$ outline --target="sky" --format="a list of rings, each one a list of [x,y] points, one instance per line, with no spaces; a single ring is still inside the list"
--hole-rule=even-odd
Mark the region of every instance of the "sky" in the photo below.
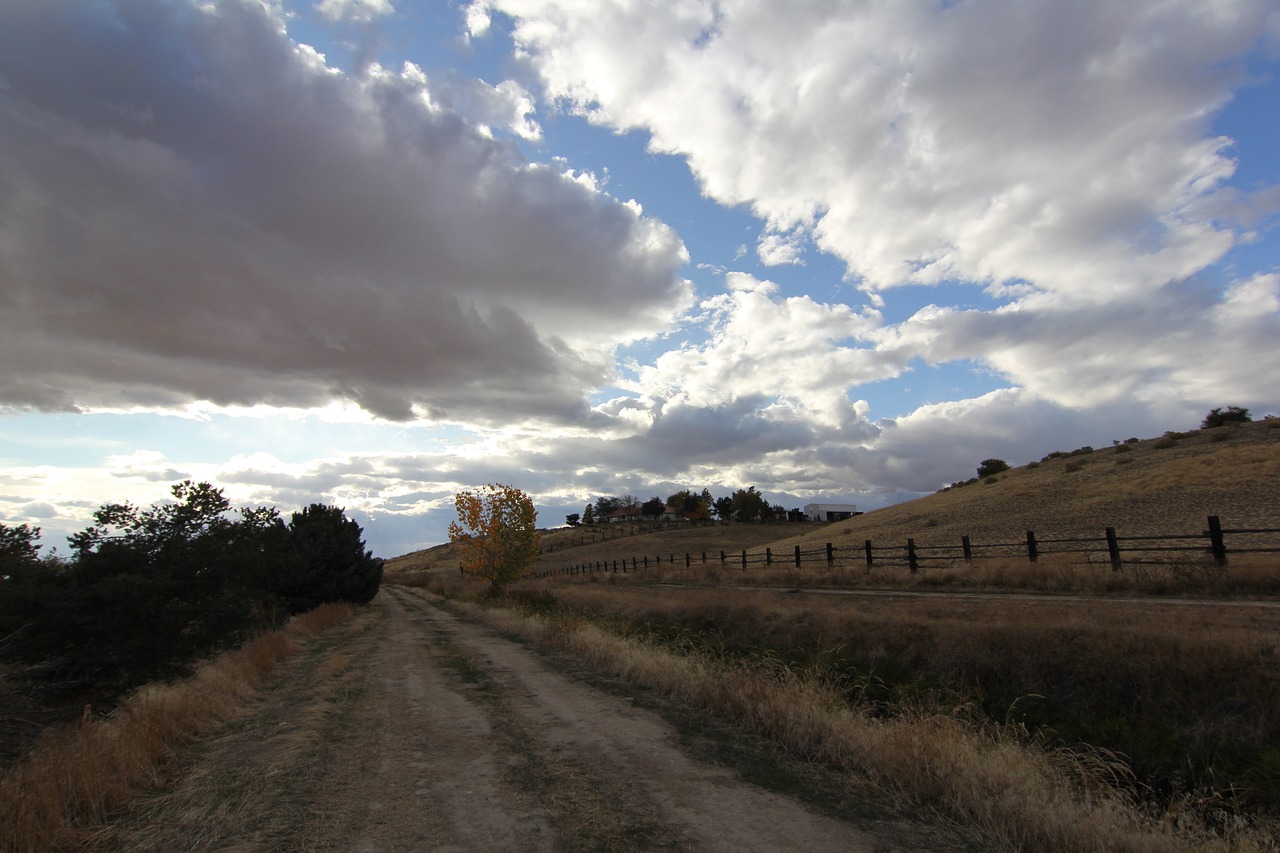
[[[852,503],[865,510],[932,493],[994,456],[1018,465],[1052,452],[1195,427],[1211,407],[1242,405],[1258,416],[1280,410],[1280,18],[1273,0],[795,0],[431,0],[7,0],[0,20],[0,523],[40,526],[47,554],[108,502],[158,503],[182,479],[214,482],[236,506],[342,505],[384,558],[446,541],[456,491],[499,481],[525,490],[549,528],[601,496],[665,497],[684,487],[720,495],[753,485],[773,504]]]

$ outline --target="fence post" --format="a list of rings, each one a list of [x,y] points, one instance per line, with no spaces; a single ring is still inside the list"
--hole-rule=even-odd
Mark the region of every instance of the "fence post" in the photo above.
[[[707,562],[707,552],[704,550],[702,553],[702,563],[705,565]]]
[[[1027,530],[1027,544],[1029,560],[1034,563],[1038,558],[1038,550],[1034,532],[1035,531]]]
[[[871,539],[866,539],[864,545],[866,566],[870,567],[873,565],[873,549]]]
[[[743,548],[741,556],[741,562],[743,571],[745,572],[747,565],[747,550]]]
[[[771,547],[766,547],[766,566],[772,565],[773,561]]]
[[[795,564],[796,568],[801,568],[801,547],[797,544],[794,548],[794,552]]]
[[[909,567],[912,573],[916,573],[918,569],[918,562],[914,539],[910,538],[907,541],[907,552]]]
[[[826,550],[826,559],[829,566],[834,563],[834,549],[832,543],[828,542],[825,546]]]
[[[1210,538],[1211,551],[1217,564],[1224,567],[1227,563],[1227,550],[1225,544],[1225,539],[1219,516],[1208,516],[1209,530],[1206,535]]]
[[[963,558],[966,563],[972,562],[972,547],[970,537],[967,535],[962,535],[962,544]]]
[[[720,561],[722,565],[726,563],[727,558],[726,557],[726,553],[723,549],[720,552]]]
[[[691,564],[691,558],[690,554],[686,551],[686,568],[689,568]]]
[[[1115,527],[1107,527],[1105,531],[1110,561],[1113,571],[1118,571],[1121,567],[1121,560],[1117,534]]]

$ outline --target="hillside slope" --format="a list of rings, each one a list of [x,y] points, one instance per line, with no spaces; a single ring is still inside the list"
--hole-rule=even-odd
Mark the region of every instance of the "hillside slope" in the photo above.
[[[1085,452],[1071,453],[1001,473],[993,483],[977,482],[831,524],[784,524],[693,527],[571,546],[594,533],[589,529],[549,531],[543,539],[549,551],[537,562],[540,568],[642,555],[675,555],[760,550],[771,544],[779,554],[797,544],[808,549],[829,542],[841,546],[860,545],[865,539],[897,545],[912,537],[920,544],[955,544],[966,534],[976,543],[1021,540],[1030,529],[1043,539],[1079,535],[1101,536],[1105,527],[1114,526],[1121,536],[1201,531],[1208,515],[1219,515],[1226,527],[1280,527],[1280,421],[1261,422],[1176,434]],[[457,560],[448,544],[387,561],[388,580],[408,572],[457,570]]]
[[[1122,535],[1188,533],[1203,530],[1208,515],[1219,515],[1226,527],[1280,527],[1280,427],[1280,421],[1261,422],[1196,431],[1051,458],[999,474],[993,482],[978,481],[782,540],[780,545],[828,542],[847,545],[868,539],[901,542],[912,536],[920,543],[956,542],[967,533],[975,542],[1016,541],[1032,529],[1041,537],[1099,534],[1110,525]]]

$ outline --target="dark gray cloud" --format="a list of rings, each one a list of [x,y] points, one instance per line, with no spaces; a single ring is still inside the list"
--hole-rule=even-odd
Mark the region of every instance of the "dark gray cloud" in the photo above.
[[[523,163],[514,148],[432,101],[430,82],[415,67],[394,73],[373,67],[356,78],[334,72],[314,52],[289,40],[279,20],[260,4],[231,0],[209,4],[147,0],[93,3],[44,1],[8,4],[0,19],[0,355],[6,366],[0,404],[48,409],[110,405],[171,406],[198,399],[224,404],[318,405],[342,397],[388,419],[407,419],[416,412],[494,422],[530,416],[564,420],[582,413],[582,396],[612,370],[600,346],[658,331],[687,300],[687,285],[676,277],[684,249],[671,230],[549,168]]]

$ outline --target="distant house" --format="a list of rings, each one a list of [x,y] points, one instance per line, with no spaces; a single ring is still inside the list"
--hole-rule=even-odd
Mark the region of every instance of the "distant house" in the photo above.
[[[804,506],[803,510],[806,517],[811,521],[837,521],[853,517],[860,514],[856,509],[856,505],[846,504],[811,503]]]
[[[609,513],[606,517],[608,522],[637,522],[645,520],[652,520],[653,516],[643,516],[641,504],[634,504]],[[664,506],[660,520],[666,522],[687,522],[688,520],[681,512],[670,506]]]
[[[619,522],[633,522],[641,520],[641,505],[637,503],[622,507],[610,513],[606,517],[608,522],[612,523]]]

